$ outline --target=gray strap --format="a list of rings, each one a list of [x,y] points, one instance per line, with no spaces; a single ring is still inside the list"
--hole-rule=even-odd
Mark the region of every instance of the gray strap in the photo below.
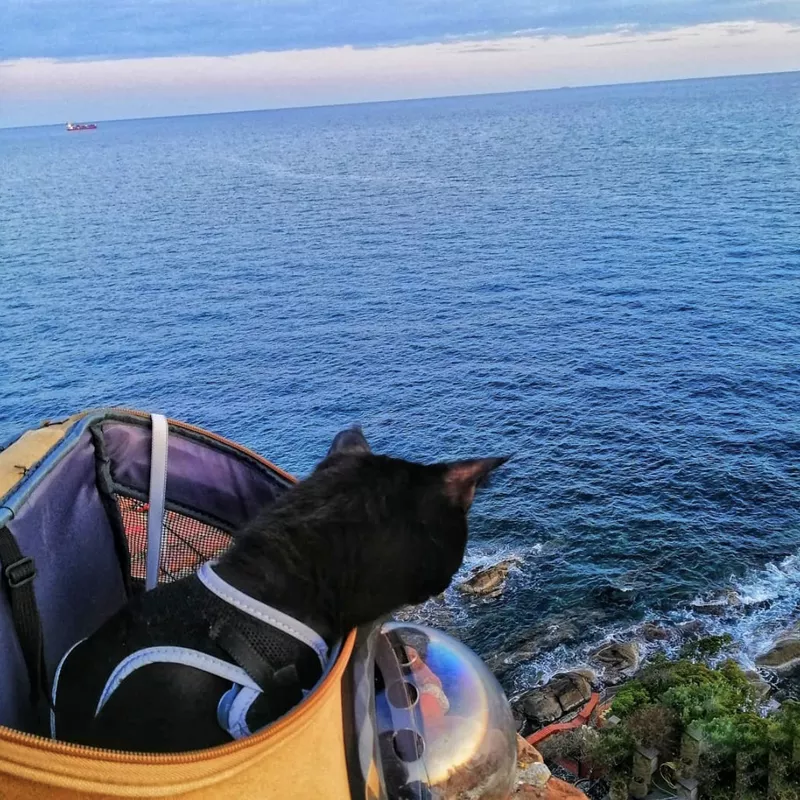
[[[288,615],[249,596],[224,581],[212,568],[215,561],[203,563],[196,574],[198,578],[210,592],[241,611],[280,630],[305,644],[316,652],[324,671],[328,658],[328,648],[323,638],[310,627]]]
[[[163,415],[151,414],[152,429],[151,436],[151,453],[147,539],[146,571],[145,590],[154,589],[158,582],[159,568],[161,551],[166,494],[168,447],[168,422]]]
[[[124,679],[140,668],[156,663],[171,663],[189,666],[251,689],[260,692],[258,685],[247,674],[242,668],[221,659],[193,649],[176,646],[155,646],[133,652],[116,666],[107,680],[97,704],[95,715],[96,717]]]

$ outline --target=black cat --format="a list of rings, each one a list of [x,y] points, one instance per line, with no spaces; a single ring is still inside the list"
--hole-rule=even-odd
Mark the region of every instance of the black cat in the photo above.
[[[205,565],[197,575],[159,587],[136,598],[66,656],[59,669],[55,689],[54,733],[59,739],[113,749],[158,752],[173,752],[210,747],[247,734],[284,714],[310,690],[322,674],[329,648],[354,627],[372,621],[404,605],[419,603],[443,591],[461,565],[467,540],[467,514],[477,487],[506,458],[488,458],[427,465],[373,454],[359,428],[339,433],[328,454],[313,473],[255,518],[214,565]]]

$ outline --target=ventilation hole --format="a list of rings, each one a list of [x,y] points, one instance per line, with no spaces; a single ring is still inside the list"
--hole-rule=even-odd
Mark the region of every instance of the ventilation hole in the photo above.
[[[427,635],[415,629],[404,627],[392,629],[391,633],[395,641],[402,643],[407,648],[412,648],[415,653],[423,659],[425,659],[430,641]]]
[[[397,681],[387,688],[387,697],[390,704],[396,708],[410,708],[416,704],[419,696],[417,688],[411,683],[404,681]]]
[[[396,657],[396,658],[400,666],[404,668],[410,667],[416,659],[412,655],[411,657],[403,644],[397,644],[392,646]]]
[[[406,728],[395,733],[393,739],[393,745],[395,752],[399,759],[407,763],[413,762],[419,759],[422,755],[424,751],[424,741],[422,737],[414,731]]]

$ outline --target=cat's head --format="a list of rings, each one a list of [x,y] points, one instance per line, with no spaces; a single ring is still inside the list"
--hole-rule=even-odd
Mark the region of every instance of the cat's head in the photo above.
[[[317,529],[324,532],[326,566],[338,572],[342,621],[345,627],[371,621],[404,605],[419,603],[445,590],[461,565],[467,541],[467,516],[477,490],[484,484],[490,472],[506,461],[507,457],[481,458],[426,464],[374,454],[360,429],[352,428],[337,434],[327,455],[310,476],[293,491],[289,504],[312,514]]]

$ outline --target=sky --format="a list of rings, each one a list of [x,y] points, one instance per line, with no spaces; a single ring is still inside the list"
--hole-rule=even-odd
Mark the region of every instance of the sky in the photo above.
[[[2,0],[0,11],[0,126],[62,123],[68,119],[96,120],[462,94],[800,69],[800,0],[382,0],[24,0]]]

